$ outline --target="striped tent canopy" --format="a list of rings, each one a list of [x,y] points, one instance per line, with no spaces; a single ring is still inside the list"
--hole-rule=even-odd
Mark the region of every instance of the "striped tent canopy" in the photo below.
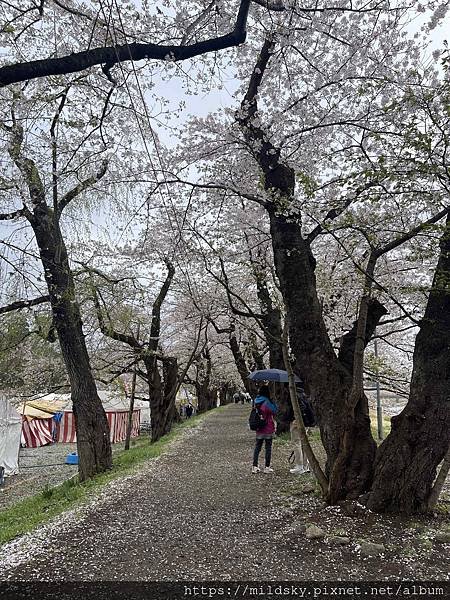
[[[20,404],[18,409],[22,416],[22,444],[28,447],[36,447],[55,442],[76,443],[76,436],[75,421],[70,394],[50,394],[40,398],[36,398]],[[118,394],[100,390],[99,395],[105,410],[109,426],[111,443],[116,443],[125,440],[128,420],[129,400]],[[139,434],[142,403],[136,402],[133,415],[131,436],[135,437]]]

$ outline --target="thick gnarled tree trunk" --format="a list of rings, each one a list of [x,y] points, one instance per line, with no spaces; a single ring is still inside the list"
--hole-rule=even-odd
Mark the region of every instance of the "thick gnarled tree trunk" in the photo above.
[[[327,454],[327,475],[330,471],[339,453],[345,425],[345,403],[352,386],[352,379],[348,370],[343,367],[336,356],[326,331],[317,294],[314,271],[315,263],[308,245],[302,237],[299,224],[293,219],[287,219],[273,208],[269,211],[271,232],[276,269],[289,318],[289,334],[292,348],[296,361],[296,370],[304,380],[319,422],[322,440]],[[369,488],[372,477],[372,468],[376,446],[370,431],[370,420],[362,403],[356,407],[354,430],[354,450],[346,466],[346,476],[337,499],[356,497]]]
[[[439,463],[443,460],[450,447],[450,250],[450,217],[447,216],[446,227],[440,243],[440,254],[425,312],[416,341],[413,362],[413,372],[408,403],[400,415],[392,418],[392,431],[380,447],[376,456],[373,486],[367,500],[367,506],[372,510],[379,512],[419,513],[428,511],[428,503]]]
[[[325,325],[317,294],[315,274],[315,262],[309,243],[302,236],[300,215],[294,204],[295,171],[280,160],[281,149],[273,145],[268,135],[258,121],[257,93],[274,47],[273,41],[267,38],[260,52],[237,118],[245,138],[264,177],[264,185],[268,198],[261,201],[269,216],[275,267],[289,322],[289,337],[296,362],[296,370],[304,380],[319,422],[322,440],[327,454],[327,475],[331,473],[334,464],[341,450],[344,432],[347,423],[346,406],[352,386],[352,375],[339,361],[332,347]],[[345,477],[341,482],[340,490],[334,490],[333,501],[357,497],[370,488],[376,444],[372,438],[366,400],[364,396],[355,408],[353,423],[353,435],[354,443],[351,454],[346,459]]]
[[[31,221],[39,249],[49,293],[54,323],[58,336],[71,387],[71,395],[76,426],[80,481],[84,480],[111,467],[112,463],[109,429],[105,412],[97,391],[91,368],[83,332],[80,311],[76,300],[74,284],[66,249],[59,226],[52,211],[45,206],[37,208]]]

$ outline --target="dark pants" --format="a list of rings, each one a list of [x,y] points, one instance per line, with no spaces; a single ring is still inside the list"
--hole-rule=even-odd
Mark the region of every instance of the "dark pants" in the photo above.
[[[263,443],[265,440],[265,466],[268,467],[270,466],[272,449],[272,441],[271,437],[270,439],[256,439],[256,442],[254,450],[253,461],[253,466],[258,466],[258,461],[260,452],[262,448]]]

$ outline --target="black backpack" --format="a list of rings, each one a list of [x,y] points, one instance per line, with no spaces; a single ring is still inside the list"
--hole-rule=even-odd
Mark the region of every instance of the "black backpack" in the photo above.
[[[255,405],[253,405],[249,418],[249,427],[251,431],[257,431],[263,429],[266,424],[266,420],[259,408]]]
[[[310,401],[305,394],[303,390],[298,392],[298,398],[301,412],[303,420],[305,427],[313,427],[317,425],[317,421]]]

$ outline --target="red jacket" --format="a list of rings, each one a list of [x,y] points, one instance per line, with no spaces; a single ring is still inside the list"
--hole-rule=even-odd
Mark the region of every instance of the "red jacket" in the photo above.
[[[258,429],[257,435],[269,435],[274,433],[276,428],[274,419],[272,418],[277,411],[277,406],[268,399],[264,397],[264,401],[262,403],[254,401],[255,403],[266,420],[266,424],[262,429]],[[263,397],[264,396],[259,396],[256,400]]]

